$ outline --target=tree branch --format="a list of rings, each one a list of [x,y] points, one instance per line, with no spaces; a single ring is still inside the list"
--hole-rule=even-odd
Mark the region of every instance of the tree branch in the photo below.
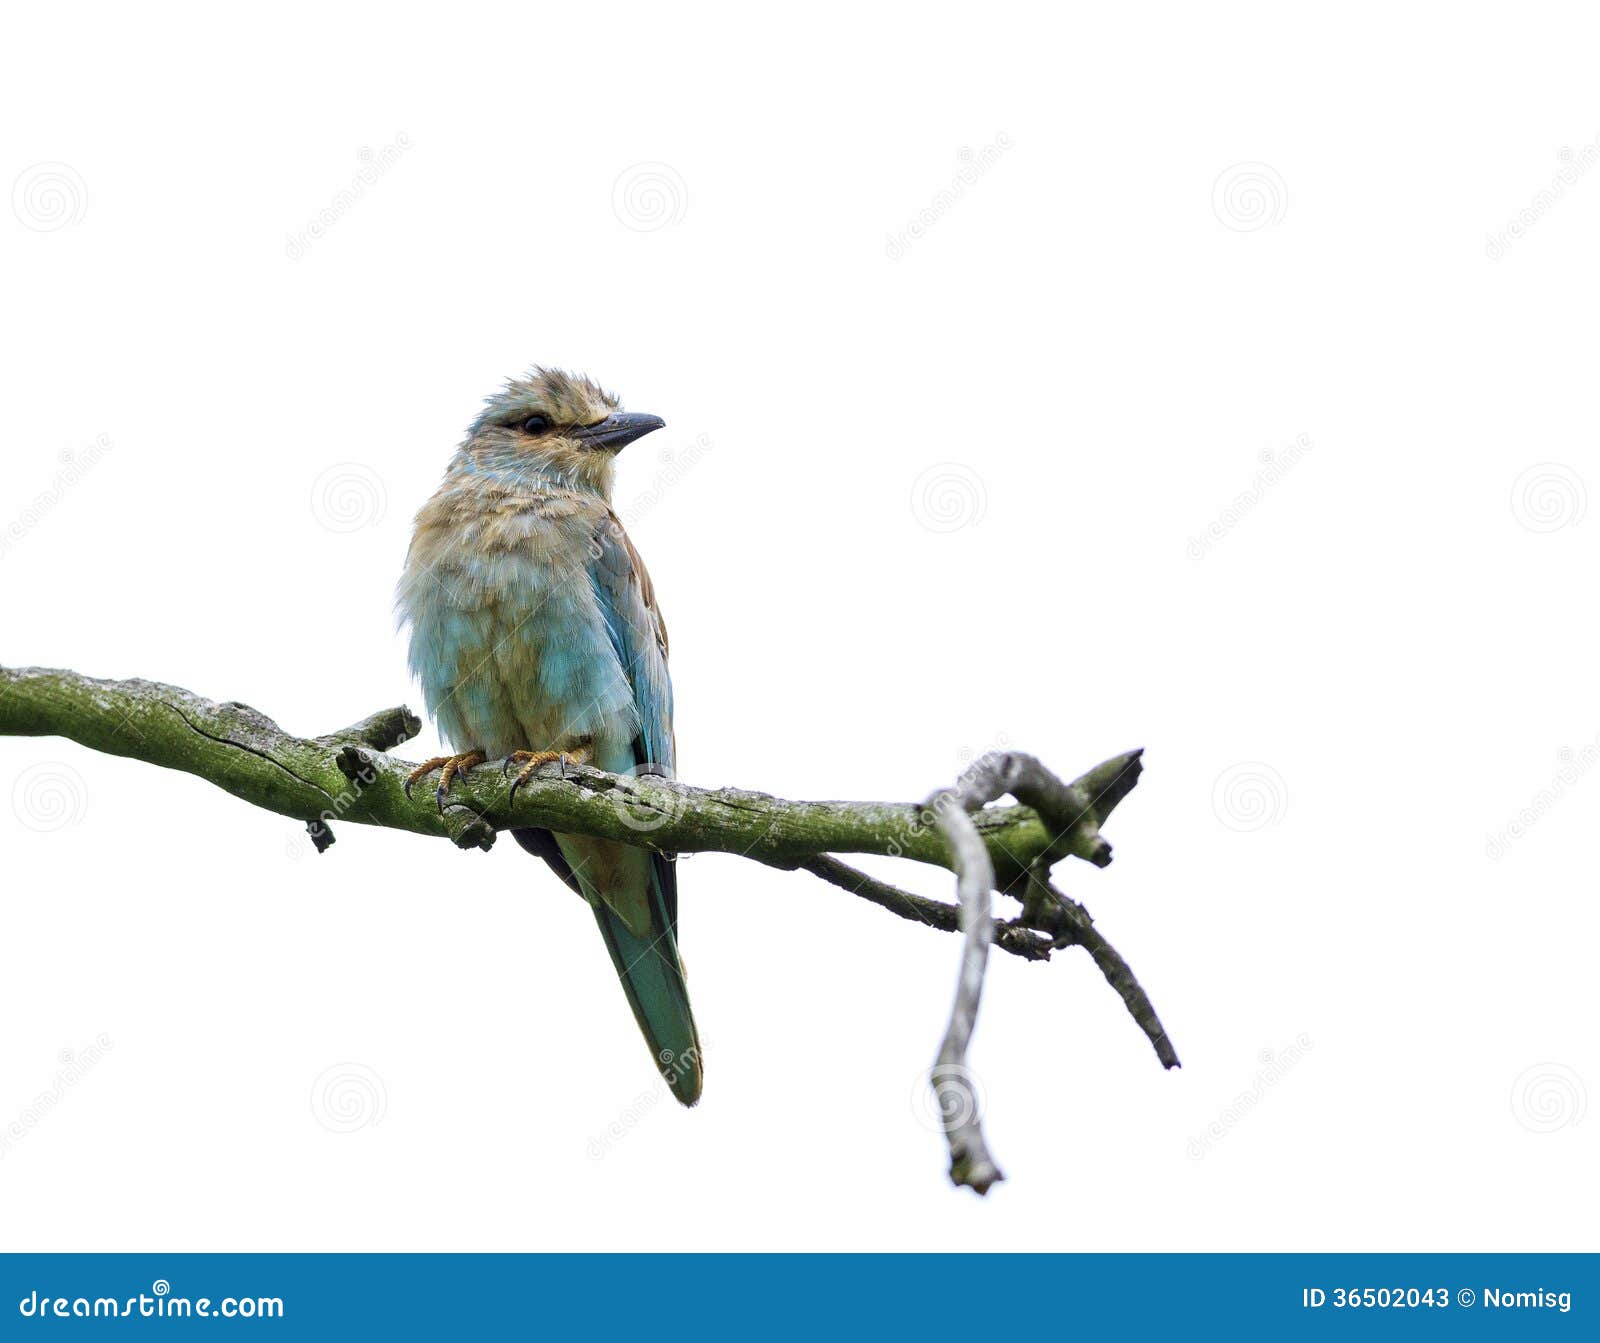
[[[296,738],[247,704],[212,702],[179,688],[143,680],[97,680],[59,669],[0,669],[0,735],[58,735],[97,750],[193,774],[258,807],[305,822],[319,853],[334,843],[333,823],[347,821],[448,838],[459,847],[489,849],[501,829],[526,827],[597,836],[669,853],[724,852],[787,870],[799,867],[901,916],[964,935],[956,1001],[932,1077],[952,1156],[951,1178],[982,1193],[1002,1177],[984,1143],[978,1095],[966,1065],[990,944],[1028,960],[1045,960],[1060,946],[1083,945],[1171,1068],[1179,1063],[1156,1014],[1125,961],[1095,929],[1088,913],[1049,882],[1052,864],[1071,856],[1104,867],[1112,855],[1099,827],[1136,782],[1141,769],[1139,750],[1109,759],[1068,785],[1027,754],[997,753],[981,757],[957,782],[918,805],[881,802],[797,802],[745,790],[695,788],[649,774],[633,777],[570,764],[543,767],[512,796],[504,771],[484,765],[456,778],[442,812],[431,789],[403,792],[412,765],[388,754],[420,731],[420,721],[407,708],[388,709],[321,738]],[[837,852],[902,857],[956,872],[958,905],[909,894],[840,862]],[[1023,901],[1019,919],[997,922],[989,911],[992,890]],[[1018,805],[988,805],[1009,793]]]
[[[960,930],[960,907],[916,895],[874,878],[828,855],[820,855],[800,863],[799,867],[859,897],[885,908],[910,921],[920,922],[940,931],[955,932]],[[992,933],[993,944],[1000,949],[1028,960],[1047,960],[1058,945],[1050,935],[1035,931],[1020,922],[995,920]]]
[[[310,740],[291,736],[259,711],[237,702],[216,703],[175,687],[143,680],[95,680],[70,671],[0,668],[0,735],[60,735],[97,750],[191,773],[259,807],[299,820],[367,824],[450,838],[463,847],[490,848],[495,831],[524,826],[600,836],[666,852],[725,852],[788,868],[820,853],[869,853],[950,867],[942,836],[915,805],[871,802],[795,802],[741,789],[699,789],[647,774],[634,778],[576,765],[542,767],[509,804],[509,782],[498,769],[481,767],[457,778],[442,816],[429,789],[402,792],[411,764],[385,754],[421,731],[417,718],[406,709],[389,709],[342,730]],[[1002,877],[1019,882],[1033,860],[1074,854],[1092,859],[1092,846],[1078,836],[1054,836],[1033,808],[992,808],[975,819]]]
[[[963,775],[954,788],[936,792],[926,804],[935,815],[955,861],[963,938],[963,948],[955,1002],[930,1080],[937,1100],[951,1155],[951,1180],[984,1196],[992,1185],[1004,1178],[988,1150],[982,1128],[982,1100],[967,1064],[967,1051],[975,1028],[992,934],[991,892],[995,884],[994,868],[985,845],[967,813],[993,799],[978,779],[982,760]]]

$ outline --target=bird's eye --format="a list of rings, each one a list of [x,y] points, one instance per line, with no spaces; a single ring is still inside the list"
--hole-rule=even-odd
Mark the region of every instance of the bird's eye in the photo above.
[[[535,414],[525,419],[520,425],[522,431],[531,435],[541,434],[549,430],[551,422],[547,416],[540,414]]]

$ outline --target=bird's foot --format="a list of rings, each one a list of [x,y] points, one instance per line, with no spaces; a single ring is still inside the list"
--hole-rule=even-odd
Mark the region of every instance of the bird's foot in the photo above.
[[[413,784],[436,769],[441,770],[441,777],[436,792],[436,799],[441,815],[444,810],[448,788],[456,776],[486,762],[487,757],[480,749],[462,754],[436,757],[422,764],[409,775],[404,785],[405,795],[410,798]]]
[[[577,745],[570,751],[547,750],[543,751],[515,751],[507,757],[504,772],[507,776],[514,765],[522,766],[511,786],[508,796],[508,805],[513,802],[518,791],[542,765],[560,761],[563,776],[567,763],[587,764],[589,754],[586,743]]]

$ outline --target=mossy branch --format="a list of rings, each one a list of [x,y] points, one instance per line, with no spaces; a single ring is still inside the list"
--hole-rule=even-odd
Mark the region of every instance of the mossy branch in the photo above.
[[[387,710],[315,739],[296,737],[247,704],[210,701],[183,689],[145,680],[96,680],[64,669],[0,668],[0,735],[59,735],[96,750],[190,773],[258,807],[304,822],[320,852],[334,842],[333,824],[344,821],[448,838],[459,847],[489,849],[502,829],[527,827],[604,837],[669,853],[722,852],[786,869],[802,867],[906,918],[966,936],[961,988],[933,1080],[941,1105],[963,1111],[948,1121],[955,1180],[983,1191],[1001,1176],[988,1157],[961,1073],[989,945],[1035,961],[1068,944],[1087,947],[1169,1068],[1177,1056],[1126,963],[1094,929],[1086,912],[1049,883],[1051,865],[1070,856],[1104,867],[1112,854],[1099,826],[1138,780],[1140,751],[1113,757],[1067,785],[1028,755],[1003,753],[982,757],[956,784],[919,804],[786,800],[747,790],[697,788],[647,774],[632,778],[574,764],[544,766],[515,793],[501,768],[485,765],[456,778],[442,811],[430,786],[404,792],[413,765],[389,754],[420,731],[419,719],[404,707]],[[830,855],[842,853],[901,857],[958,873],[960,905],[914,896],[850,868]],[[997,922],[988,913],[990,889],[1018,897],[1023,906],[1020,918]],[[1017,805],[988,805],[1008,793]]]
[[[788,868],[825,852],[895,856],[949,868],[952,863],[943,838],[917,805],[873,802],[795,802],[735,788],[702,789],[648,775],[633,778],[577,765],[543,767],[509,802],[510,783],[498,768],[482,767],[456,779],[442,815],[429,788],[420,787],[408,798],[402,788],[413,764],[387,754],[421,731],[417,717],[404,707],[387,710],[316,739],[291,736],[265,715],[241,702],[215,703],[183,689],[145,680],[98,680],[60,669],[0,669],[0,735],[60,735],[90,748],[193,774],[256,806],[305,822],[351,822],[446,837],[465,847],[489,848],[496,831],[523,826],[594,835],[670,852],[721,851]],[[1067,834],[1053,835],[1030,806],[990,808],[976,818],[1003,887],[1021,878],[1032,864],[1074,855],[1101,863],[1109,849],[1087,822]],[[1126,771],[1137,752],[1102,765],[1079,782],[1093,791],[1098,776]]]

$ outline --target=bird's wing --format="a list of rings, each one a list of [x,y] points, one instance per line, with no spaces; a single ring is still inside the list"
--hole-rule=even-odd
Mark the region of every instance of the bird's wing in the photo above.
[[[673,729],[673,694],[667,666],[668,636],[650,578],[639,554],[617,518],[607,510],[595,533],[590,574],[613,648],[630,682],[641,729],[634,743],[634,765],[654,765],[670,776],[675,770],[675,745]]]
[[[624,875],[637,863],[637,876],[600,892],[593,909],[627,996],[658,1065],[679,1101],[692,1105],[700,1096],[703,1073],[701,1051],[677,947],[678,905],[675,862],[664,854],[631,849],[619,861]],[[672,690],[667,667],[667,633],[647,570],[618,520],[607,510],[593,536],[590,575],[613,649],[630,683],[640,728],[632,744],[635,769],[648,764],[671,775],[675,767]],[[648,912],[641,926],[640,907]]]

